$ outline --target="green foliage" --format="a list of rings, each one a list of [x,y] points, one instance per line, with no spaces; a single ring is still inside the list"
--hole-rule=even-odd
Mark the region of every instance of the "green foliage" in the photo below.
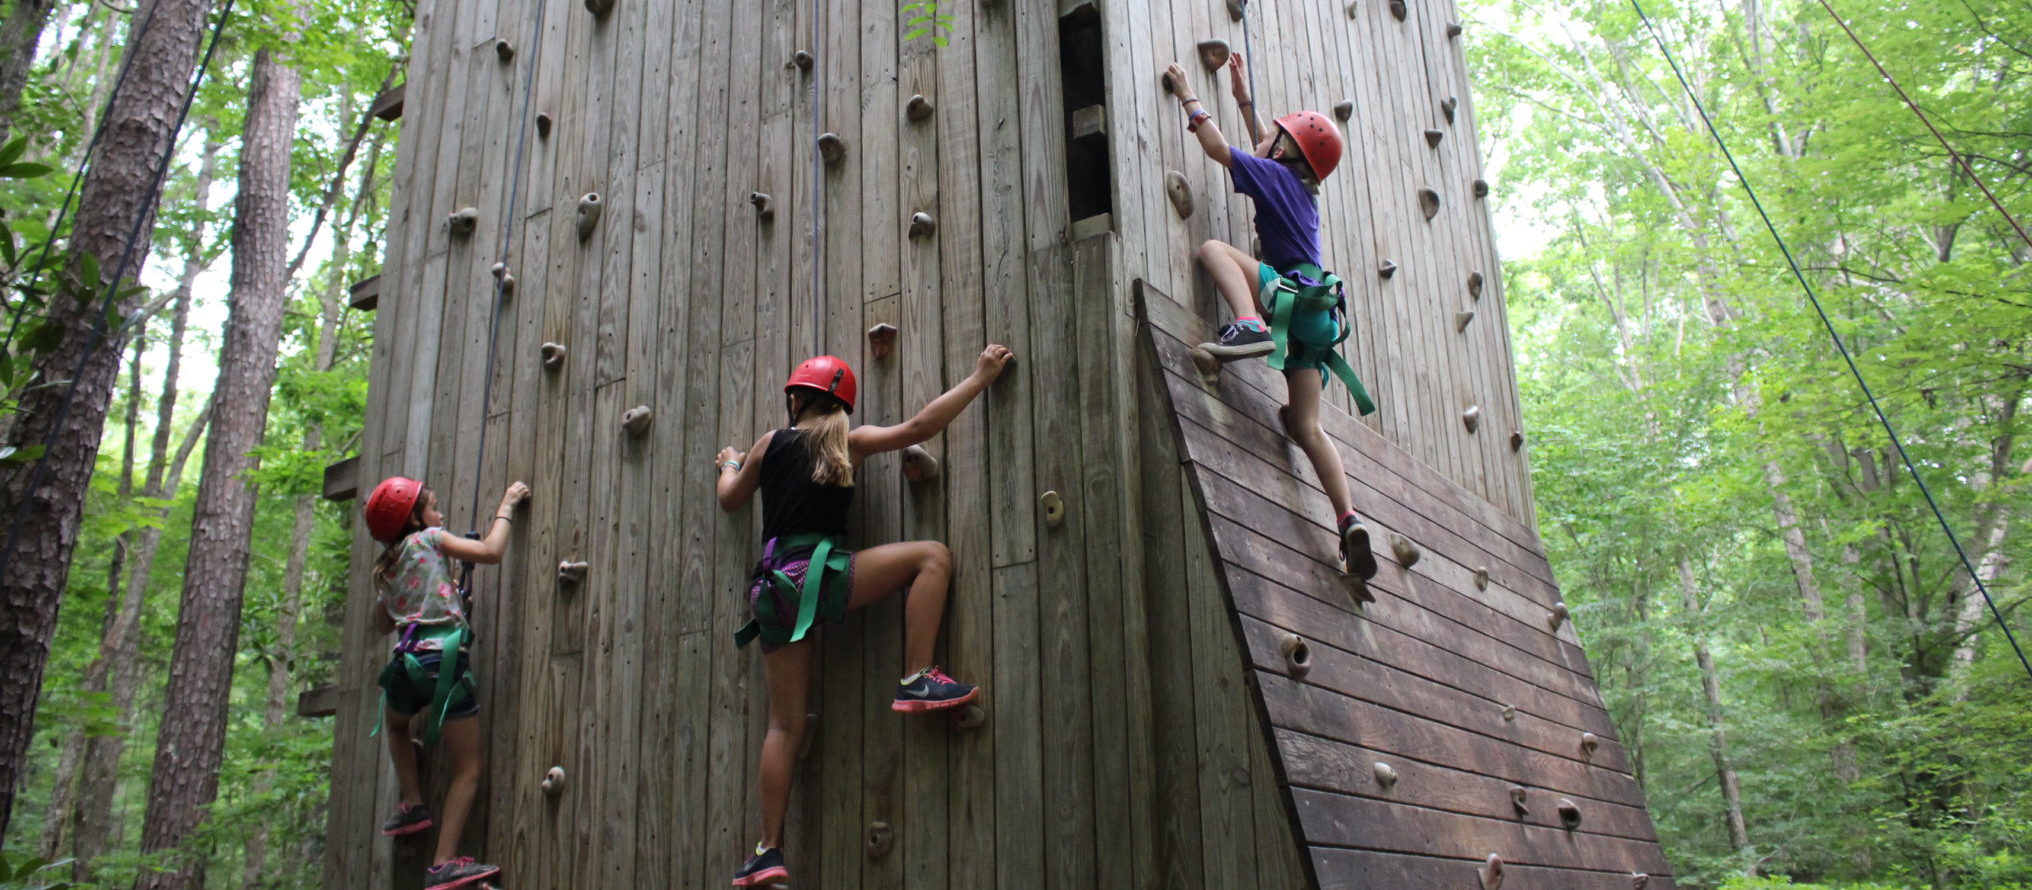
[[[947,45],[948,37],[954,26],[953,19],[939,11],[939,4],[934,0],[915,0],[903,5],[901,9],[907,31],[903,37],[907,41],[929,36],[936,46],[942,47]]]
[[[0,890],[67,890],[75,886],[63,877],[71,864],[70,859],[51,862],[35,857],[24,857],[14,862],[4,852],[0,852]]]

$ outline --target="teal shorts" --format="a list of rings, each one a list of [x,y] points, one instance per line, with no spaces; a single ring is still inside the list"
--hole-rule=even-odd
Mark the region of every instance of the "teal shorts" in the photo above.
[[[1326,357],[1340,338],[1340,326],[1332,311],[1323,310],[1309,313],[1294,313],[1290,323],[1289,337],[1294,342],[1311,348],[1302,351],[1294,349],[1285,366],[1286,371],[1309,369],[1326,373]],[[1258,293],[1282,275],[1273,266],[1259,263]],[[1267,321],[1275,313],[1274,298],[1290,296],[1282,291],[1272,291],[1272,304],[1263,305]]]

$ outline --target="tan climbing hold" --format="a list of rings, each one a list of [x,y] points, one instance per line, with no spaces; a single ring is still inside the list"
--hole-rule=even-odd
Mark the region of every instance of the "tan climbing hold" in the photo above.
[[[1408,12],[1407,6],[1405,0],[1390,0],[1389,7],[1392,16],[1401,22],[1406,20]]]
[[[911,482],[921,482],[936,478],[940,471],[939,461],[920,445],[912,445],[904,450],[902,456],[902,468],[904,477]]]
[[[553,123],[553,118],[548,112],[539,112],[536,117],[535,121],[538,135],[540,139],[547,139],[550,134]]]
[[[1166,173],[1165,189],[1172,206],[1181,219],[1190,218],[1194,211],[1193,197],[1189,184],[1182,173],[1172,169]]]
[[[588,193],[580,199],[577,208],[576,230],[578,239],[582,242],[590,239],[597,226],[603,211],[603,202],[599,193]]]
[[[1633,872],[1630,877],[1632,890],[1647,890],[1650,878],[1647,873]]]
[[[1562,825],[1569,831],[1577,828],[1582,823],[1582,815],[1578,806],[1573,800],[1563,798],[1558,801],[1557,809]]]
[[[1527,789],[1522,786],[1514,785],[1510,788],[1509,793],[1514,811],[1519,817],[1528,816],[1529,812],[1527,802]]]
[[[826,132],[818,137],[817,144],[825,165],[831,166],[838,164],[846,156],[846,144],[836,133]]]
[[[565,772],[561,766],[552,766],[546,773],[544,778],[541,782],[541,788],[546,794],[554,796],[562,792],[565,782]]]
[[[1392,789],[1398,780],[1398,772],[1390,765],[1383,762],[1375,762],[1372,767],[1373,772],[1378,785],[1385,790]]]
[[[809,51],[801,49],[795,52],[790,63],[787,67],[793,67],[801,71],[809,71],[812,67],[814,59]]]
[[[1421,188],[1418,192],[1419,205],[1424,218],[1429,221],[1436,216],[1440,208],[1441,202],[1439,193],[1431,188]]]
[[[503,296],[513,295],[516,285],[516,279],[505,262],[498,262],[490,269]]]
[[[1040,506],[1046,526],[1053,528],[1061,527],[1066,517],[1066,509],[1063,497],[1056,490],[1048,490],[1040,496]]]
[[[865,838],[865,847],[868,858],[879,859],[891,851],[894,841],[894,831],[891,825],[884,821],[873,821],[869,825]]]
[[[1525,442],[1525,435],[1519,431],[1513,431],[1510,440],[1510,447],[1513,452],[1520,451]]]
[[[773,199],[769,194],[757,191],[753,191],[749,197],[749,202],[754,206],[759,220],[766,223],[773,221],[774,216]]]
[[[1334,114],[1336,118],[1344,122],[1350,120],[1354,110],[1354,102],[1351,100],[1343,100],[1335,105],[1334,110]]]
[[[558,568],[558,579],[561,584],[568,585],[575,585],[582,582],[588,569],[588,563],[581,561],[561,561]]]
[[[1484,276],[1480,271],[1471,272],[1467,279],[1467,288],[1470,295],[1474,300],[1479,300],[1482,294],[1484,285]]]
[[[1430,148],[1436,149],[1444,139],[1445,134],[1443,130],[1433,129],[1428,129],[1423,132],[1425,140]]]
[[[616,4],[616,0],[585,0],[585,8],[594,15],[596,19],[605,19],[613,10]]]
[[[908,226],[908,236],[912,238],[918,238],[930,236],[936,232],[936,224],[934,219],[928,212],[919,212],[913,213]]]
[[[1476,314],[1473,310],[1456,312],[1454,321],[1457,333],[1463,333],[1469,325],[1474,319]]]
[[[873,357],[878,361],[885,361],[891,357],[899,329],[895,325],[886,322],[873,325],[865,332]]]
[[[1472,405],[1463,411],[1461,418],[1467,432],[1473,433],[1478,430],[1481,413],[1479,405]]]
[[[1517,715],[1517,708],[1513,705],[1505,705],[1502,712],[1502,716],[1505,722],[1515,722]]]
[[[1203,385],[1209,388],[1216,387],[1223,362],[1217,357],[1213,355],[1201,345],[1193,347],[1189,354],[1200,375]]]
[[[952,729],[959,731],[975,731],[985,724],[987,717],[987,713],[984,707],[978,704],[968,704],[960,708],[953,710],[950,722]]]
[[[1393,277],[1398,269],[1398,265],[1393,261],[1386,259],[1378,266],[1378,273],[1381,278],[1387,280]]]
[[[1489,193],[1490,187],[1486,180],[1477,178],[1472,184],[1472,194],[1478,199],[1486,198]]]
[[[495,43],[495,51],[500,62],[507,63],[512,61],[516,52],[511,42],[505,39],[497,39]]]
[[[1490,580],[1489,570],[1485,567],[1478,567],[1474,572],[1474,582],[1478,590],[1487,590]]]
[[[1552,630],[1557,631],[1569,617],[1570,613],[1566,604],[1562,601],[1555,601],[1551,608],[1548,623]]]
[[[1599,738],[1592,732],[1584,732],[1581,737],[1580,749],[1584,759],[1591,760],[1599,744]]]
[[[1243,18],[1244,12],[1243,0],[1226,0],[1225,5],[1231,20],[1238,21]]]
[[[1201,40],[1197,45],[1197,53],[1202,66],[1209,71],[1216,71],[1226,64],[1231,56],[1231,49],[1225,40],[1217,39]]]
[[[643,405],[639,405],[624,412],[621,421],[623,428],[632,435],[639,436],[646,432],[650,427],[653,421],[653,414],[650,408]]]
[[[922,121],[931,117],[935,110],[933,102],[922,94],[915,94],[910,97],[906,104],[906,118],[911,121]]]
[[[1450,124],[1455,123],[1458,105],[1458,98],[1454,96],[1448,96],[1441,102],[1440,107],[1446,121]]]
[[[449,215],[448,220],[448,226],[452,235],[462,237],[471,235],[475,231],[479,217],[478,209],[471,207],[464,207]]]
[[[1391,546],[1394,557],[1401,566],[1408,569],[1420,560],[1423,551],[1413,542],[1401,534],[1391,533]]]
[[[1498,890],[1503,882],[1503,872],[1504,864],[1502,858],[1497,853],[1490,853],[1481,867],[1478,873],[1483,890]]]
[[[555,371],[563,366],[567,355],[567,348],[562,344],[555,342],[547,342],[541,345],[542,363],[546,369]]]
[[[1280,648],[1285,660],[1286,673],[1292,680],[1302,680],[1310,671],[1310,655],[1309,646],[1306,641],[1294,633],[1287,633],[1281,639]]]

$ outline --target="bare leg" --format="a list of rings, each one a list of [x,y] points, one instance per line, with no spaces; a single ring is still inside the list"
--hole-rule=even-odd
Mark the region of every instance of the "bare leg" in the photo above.
[[[1323,384],[1320,373],[1315,370],[1294,370],[1286,372],[1289,405],[1283,414],[1288,433],[1308,456],[1332,506],[1335,522],[1352,509],[1352,502],[1342,462],[1336,448],[1319,425],[1319,407]]]
[[[398,779],[401,804],[413,807],[423,804],[415,748],[410,732],[411,716],[385,712],[384,717],[384,729],[391,760]]]
[[[448,721],[444,724],[441,738],[452,762],[453,774],[445,799],[434,865],[450,861],[458,855],[458,846],[482,775],[483,765],[481,751],[482,728],[480,718],[476,716]]]
[[[1197,249],[1196,256],[1229,306],[1235,317],[1263,316],[1264,310],[1257,302],[1257,277],[1260,264],[1252,255],[1230,244],[1217,240],[1208,240]]]
[[[952,568],[951,552],[944,544],[933,541],[913,541],[878,546],[857,552],[849,607],[857,609],[878,601],[907,585],[909,591],[905,607],[907,668],[913,671],[932,665],[935,641],[942,619]]]
[[[760,801],[762,817],[762,844],[766,847],[780,847],[783,843],[783,831],[797,755],[806,727],[810,672],[814,648],[810,638],[785,645],[764,656],[764,671],[769,690],[769,720],[760,755],[759,772]]]

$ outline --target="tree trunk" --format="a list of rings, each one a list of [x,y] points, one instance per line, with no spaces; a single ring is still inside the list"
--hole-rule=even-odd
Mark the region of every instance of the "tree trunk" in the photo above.
[[[268,48],[256,52],[243,140],[233,242],[232,301],[214,396],[214,417],[195,509],[165,711],[178,719],[164,721],[159,735],[141,849],[145,853],[178,849],[193,835],[217,793],[256,497],[248,476],[259,464],[252,451],[261,444],[272,389],[284,310],[290,160],[301,78]],[[135,890],[181,890],[204,887],[203,861],[189,857],[163,871],[143,873]]]
[[[1742,808],[1739,778],[1729,758],[1724,716],[1719,690],[1718,671],[1705,637],[1704,609],[1697,595],[1693,572],[1689,562],[1683,555],[1678,563],[1683,608],[1693,625],[1691,634],[1698,666],[1701,674],[1709,728],[1709,749],[1724,800],[1727,825],[1732,849],[1740,856],[1746,854],[1750,846]],[[1756,875],[1756,862],[1745,858],[1744,865],[1750,875]]]
[[[28,75],[34,63],[37,47],[54,0],[14,0],[5,19],[0,21],[0,145],[9,139]]]
[[[96,458],[124,340],[118,330],[94,334],[102,324],[96,282],[85,282],[90,300],[52,299],[46,322],[57,334],[55,347],[35,364],[34,375],[41,381],[71,380],[70,385],[34,387],[24,393],[11,445],[50,445],[42,462],[0,471],[0,521],[8,524],[5,543],[0,545],[0,834],[5,834],[21,779],[59,603],[76,543],[83,503]],[[145,249],[154,231],[154,175],[173,137],[172,125],[183,102],[202,36],[207,0],[154,0],[154,21],[145,34],[132,34],[129,52],[134,64],[109,117],[99,156],[84,183],[70,248],[73,256],[94,256],[104,276],[119,270],[127,238],[138,229],[136,244]],[[63,279],[75,285],[83,279],[76,259]],[[127,265],[126,276],[138,276],[144,258],[137,255]],[[133,310],[134,296],[115,301],[119,315]],[[107,340],[99,348],[87,349],[97,335]]]

